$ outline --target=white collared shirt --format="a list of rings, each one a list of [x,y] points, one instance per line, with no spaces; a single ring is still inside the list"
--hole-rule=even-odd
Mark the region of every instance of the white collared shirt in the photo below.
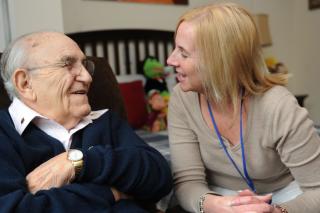
[[[32,122],[39,128],[46,133],[52,137],[60,141],[63,145],[66,150],[70,148],[71,143],[73,134],[82,129],[92,122],[92,120],[99,118],[103,114],[109,109],[105,109],[97,111],[93,111],[88,115],[81,120],[75,127],[70,130],[65,129],[62,125],[41,115],[26,105],[21,101],[17,98],[14,98],[13,101],[9,107],[9,113],[13,121],[15,128],[21,136],[28,125]]]

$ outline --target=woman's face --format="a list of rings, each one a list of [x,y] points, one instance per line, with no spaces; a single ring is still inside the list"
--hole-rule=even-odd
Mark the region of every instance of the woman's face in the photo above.
[[[198,62],[195,46],[195,37],[194,26],[190,23],[186,22],[182,22],[179,26],[176,34],[175,43],[175,48],[167,60],[168,65],[173,66],[177,73],[177,78],[180,84],[179,84],[181,88],[184,92],[189,91],[202,92],[202,85],[199,72],[196,70],[197,60]]]

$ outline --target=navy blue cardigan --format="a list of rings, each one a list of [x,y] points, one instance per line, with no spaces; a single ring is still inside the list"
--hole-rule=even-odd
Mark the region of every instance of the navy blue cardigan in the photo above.
[[[77,132],[73,137],[71,148],[76,148],[82,150],[84,154],[84,167],[78,178],[72,183],[59,188],[54,188],[47,190],[41,190],[33,195],[28,190],[25,177],[36,167],[65,150],[61,142],[51,137],[31,123],[21,136],[16,131],[8,111],[0,111],[0,212],[31,212],[35,213],[42,212],[78,212],[145,212],[131,200],[122,200],[116,203],[110,188],[112,186],[123,192],[128,194],[143,202],[157,201],[171,190],[172,182],[170,169],[166,161],[158,151],[148,145],[138,137],[125,121],[121,120],[116,114],[109,111],[83,129]]]

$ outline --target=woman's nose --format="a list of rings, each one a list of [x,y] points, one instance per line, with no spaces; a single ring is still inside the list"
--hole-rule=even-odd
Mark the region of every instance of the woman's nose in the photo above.
[[[174,52],[172,52],[167,59],[167,64],[171,66],[177,66],[177,61],[176,61],[174,56]]]

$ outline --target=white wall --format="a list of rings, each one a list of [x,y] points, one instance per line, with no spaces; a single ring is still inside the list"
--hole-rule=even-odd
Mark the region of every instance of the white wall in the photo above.
[[[64,23],[64,28],[67,33],[74,32],[101,29],[133,28],[156,29],[174,30],[175,28],[176,22],[180,15],[188,9],[191,8],[202,5],[215,2],[222,2],[227,0],[189,0],[189,5],[172,5],[150,4],[132,3],[124,2],[93,0],[64,0],[62,3]],[[255,5],[258,5],[255,0],[233,0],[232,2],[238,3],[244,6],[250,10],[254,10]],[[283,5],[286,7],[291,4],[289,0],[283,0]],[[278,2],[277,0],[269,0],[271,1],[270,5],[272,6]],[[264,0],[257,0],[261,1],[270,2]]]
[[[6,46],[6,45],[9,41],[10,32],[9,34],[8,32],[8,27],[9,29],[8,22],[7,4],[7,1],[5,0],[0,0],[0,51],[3,51]]]
[[[295,0],[295,10],[292,19],[294,30],[291,35],[288,33],[288,37],[292,36],[293,37],[291,45],[293,48],[294,55],[292,61],[292,65],[293,81],[294,85],[290,83],[290,88],[296,93],[305,93],[310,96],[306,99],[306,107],[317,124],[320,124],[320,95],[319,91],[320,79],[320,41],[319,43],[320,35],[320,9],[314,10],[309,10],[307,1]]]
[[[269,16],[270,25],[273,44],[271,47],[265,49],[266,56],[275,56],[282,62],[284,62],[292,76],[289,81],[289,89],[295,94],[307,94],[310,96],[305,100],[305,105],[309,112],[312,119],[318,124],[320,124],[320,98],[319,91],[320,69],[320,42],[318,42],[320,35],[320,9],[314,10],[308,10],[308,1],[295,0],[290,2],[288,1],[269,0],[269,1],[256,0],[256,12],[266,12]]]
[[[62,11],[61,0],[9,0],[9,13],[12,33],[11,31],[12,39],[23,34],[30,32],[42,30],[49,30],[64,31],[63,24]]]
[[[155,4],[150,4],[104,1],[73,0],[66,0],[62,2],[65,32],[71,32],[84,31],[88,30],[103,29],[130,28],[161,29],[174,30],[177,18],[189,7],[203,1],[190,0],[189,6],[184,6],[180,5],[178,6]]]
[[[0,51],[2,52],[5,47],[6,43],[5,33],[5,29],[4,18],[3,19],[2,14],[0,14]],[[1,8],[2,5],[0,3],[0,11],[2,11]]]

